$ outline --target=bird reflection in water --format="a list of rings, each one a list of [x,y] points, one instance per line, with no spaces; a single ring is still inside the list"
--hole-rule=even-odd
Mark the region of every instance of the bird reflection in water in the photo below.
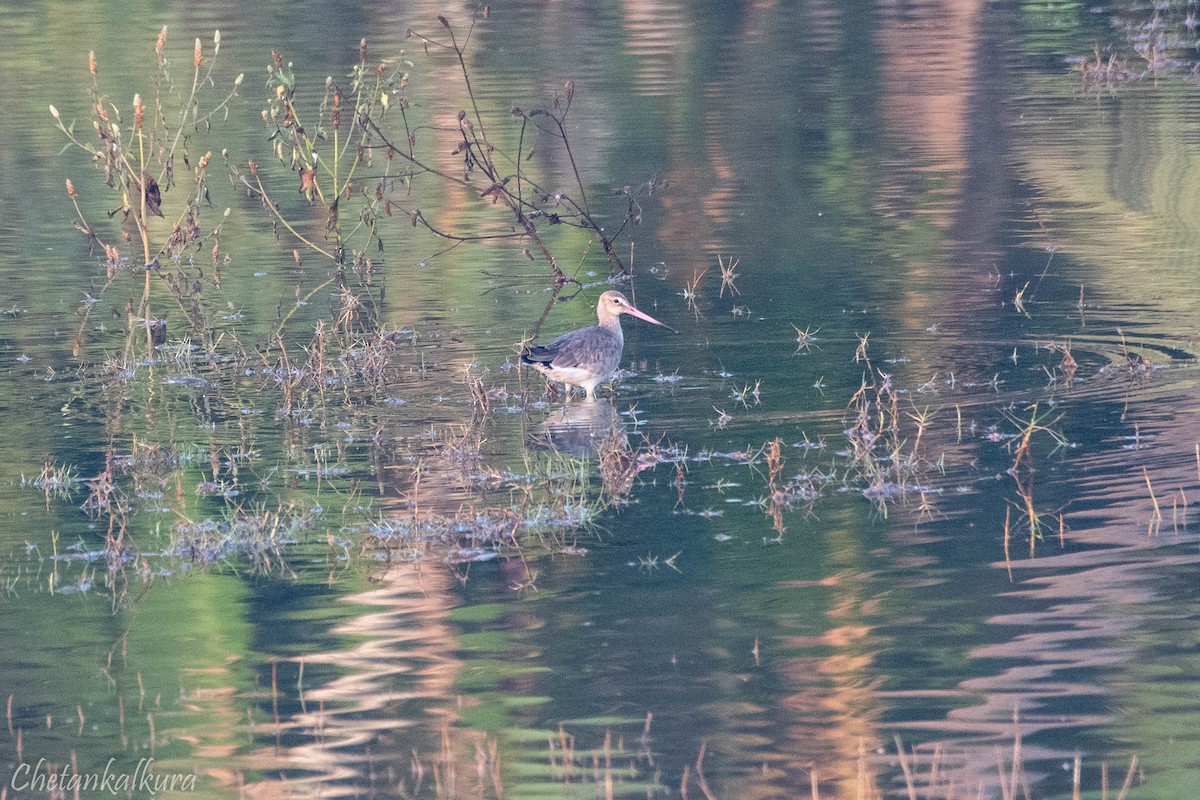
[[[627,493],[638,473],[654,464],[654,460],[641,460],[637,450],[631,446],[623,420],[608,398],[600,398],[570,404],[554,410],[540,426],[538,441],[541,445],[578,458],[596,459],[605,491],[612,497],[619,497]]]

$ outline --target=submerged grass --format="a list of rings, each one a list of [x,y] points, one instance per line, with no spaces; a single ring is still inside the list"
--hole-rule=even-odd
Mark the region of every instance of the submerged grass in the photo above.
[[[497,800],[518,795],[572,798],[678,797],[684,800],[776,796],[813,800],[847,797],[859,800],[1032,800],[1063,796],[1121,800],[1148,782],[1136,753],[1124,764],[1113,765],[1077,754],[1059,766],[1069,770],[1069,783],[1048,789],[1040,772],[1048,765],[1030,763],[1021,729],[992,746],[910,745],[894,734],[889,741],[859,741],[856,754],[807,766],[794,752],[761,767],[728,772],[712,766],[725,749],[719,737],[701,739],[693,760],[682,763],[665,754],[650,712],[643,722],[602,720],[561,723],[555,728],[497,735],[444,718],[430,720],[413,733],[420,743],[408,749],[382,747],[364,752],[343,738],[356,730],[344,728],[346,699],[307,705],[304,700],[305,672],[300,662],[295,686],[282,682],[282,662],[272,662],[267,685],[237,700],[267,712],[263,719],[251,711],[229,731],[248,744],[223,751],[219,769],[197,771],[193,760],[170,757],[170,721],[178,715],[177,703],[202,707],[213,700],[195,686],[180,687],[178,700],[148,691],[140,673],[135,682],[118,682],[114,661],[125,644],[117,643],[103,672],[115,694],[104,703],[72,706],[61,710],[27,707],[17,693],[7,694],[4,732],[19,762],[52,740],[62,760],[38,763],[48,776],[85,774],[93,738],[110,735],[121,744],[109,766],[117,773],[156,753],[159,771],[166,776],[174,765],[200,790],[238,788],[251,795],[341,795],[446,800]],[[313,737],[336,759],[312,759]],[[299,694],[300,704],[289,712],[292,688]],[[263,766],[268,752],[279,765]]]
[[[304,541],[304,532],[314,526],[311,512],[283,506],[272,509],[240,509],[221,519],[208,518],[200,520],[180,519],[172,526],[164,555],[177,558],[190,565],[205,566],[226,561],[235,556],[242,556],[255,572],[289,574],[284,561],[285,547]]]

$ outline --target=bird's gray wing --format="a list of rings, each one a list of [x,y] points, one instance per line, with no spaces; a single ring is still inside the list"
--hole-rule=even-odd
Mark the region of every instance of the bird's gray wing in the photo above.
[[[522,360],[528,363],[537,363],[558,368],[569,368],[589,365],[598,361],[597,352],[602,349],[605,334],[595,328],[587,328],[566,333],[545,345],[535,345],[528,348],[522,356]]]

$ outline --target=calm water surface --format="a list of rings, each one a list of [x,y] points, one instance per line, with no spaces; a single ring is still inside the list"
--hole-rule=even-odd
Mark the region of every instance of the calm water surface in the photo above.
[[[904,774],[949,798],[1014,796],[1069,797],[1076,756],[1086,791],[1117,790],[1136,758],[1130,798],[1200,797],[1197,479],[1200,463],[1196,355],[1200,324],[1200,91],[1187,59],[1188,7],[921,1],[909,4],[498,3],[474,28],[466,54],[476,97],[506,153],[522,147],[545,185],[576,195],[575,168],[602,225],[619,228],[633,191],[640,219],[617,242],[636,279],[624,290],[680,335],[628,320],[624,379],[594,405],[551,398],[514,356],[547,306],[548,269],[509,238],[451,247],[397,213],[383,224],[372,289],[388,341],[386,378],[367,393],[334,383],[285,415],[271,349],[283,340],[302,362],[318,321],[337,318],[326,261],[301,249],[216,162],[257,160],[303,231],[321,240],[325,217],[302,202],[261,121],[272,49],[292,63],[313,105],[328,74],[342,82],[366,36],[372,59],[407,62],[412,119],[445,127],[469,101],[452,57],[404,36],[407,27],[441,40],[440,13],[463,35],[474,7],[413,2],[341,7],[294,2],[265,21],[224,3],[159,4],[152,10],[9,4],[0,10],[4,96],[0,240],[0,426],[0,694],[9,705],[0,733],[0,796],[52,796],[46,775],[118,772],[195,778],[160,797],[910,797]],[[130,351],[123,331],[144,283],[136,257],[107,286],[104,264],[79,233],[65,178],[105,239],[120,243],[119,199],[51,122],[49,103],[87,133],[90,49],[114,104],[153,91],[154,39],[165,24],[174,86],[190,81],[192,40],[222,30],[215,84],[247,76],[226,118],[189,140],[189,163],[214,150],[207,230],[225,218],[218,243],[154,275],[156,303],[169,308],[166,348]],[[390,188],[397,204],[463,236],[506,234],[512,220],[472,195],[426,181]],[[609,275],[599,243],[572,227],[544,229],[560,265],[586,285]],[[568,128],[575,164],[548,138],[520,141],[508,110],[563,103],[573,82]],[[161,278],[176,274],[202,285],[218,356],[204,357]],[[108,518],[81,509],[107,467],[126,511],[123,556],[104,557]],[[551,310],[543,336],[590,324],[599,286]],[[453,136],[426,128],[439,168],[462,171]],[[853,457],[859,413],[880,440],[867,460]],[[490,394],[487,414],[474,410],[465,375]],[[60,491],[41,473],[47,463],[74,478]],[[1098,46],[1104,74],[1081,77]],[[295,308],[279,339],[273,323]]]

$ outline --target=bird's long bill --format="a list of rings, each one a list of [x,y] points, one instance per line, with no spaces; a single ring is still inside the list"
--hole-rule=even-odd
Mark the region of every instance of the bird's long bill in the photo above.
[[[679,333],[675,329],[643,312],[630,304],[626,311],[630,314],[645,321],[665,328],[673,333]]]

